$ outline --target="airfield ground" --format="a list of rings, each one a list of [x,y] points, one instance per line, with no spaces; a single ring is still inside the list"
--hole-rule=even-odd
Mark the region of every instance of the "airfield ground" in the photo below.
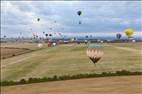
[[[19,80],[23,78],[36,77],[51,77],[55,75],[69,75],[83,73],[92,73],[97,72],[95,73],[108,72],[114,72],[120,70],[138,71],[142,71],[142,43],[106,43],[100,44],[104,46],[103,47],[104,55],[100,61],[95,65],[90,61],[86,54],[87,45],[83,44],[68,44],[60,45],[53,47],[47,47],[47,44],[44,44],[43,48],[38,49],[37,44],[24,43],[22,43],[16,44],[2,44],[2,47],[10,47],[23,48],[27,48],[35,51],[28,53],[1,60],[1,79],[4,80]]]
[[[95,65],[90,61],[86,55],[86,53],[87,45],[83,44],[69,44],[59,45],[51,48],[47,47],[47,44],[44,44],[43,48],[39,48],[38,49],[37,44],[22,43],[18,43],[20,44],[1,44],[1,47],[8,47],[25,48],[31,50],[35,50],[28,53],[24,53],[24,54],[11,57],[6,59],[2,59],[1,62],[1,80],[19,80],[23,78],[36,77],[49,77],[55,75],[69,75],[83,73],[93,73],[110,72],[114,72],[118,70],[141,71],[142,71],[142,43],[107,43],[99,44],[103,46],[104,55],[100,61]],[[142,76],[122,76],[120,77],[104,77],[98,78],[80,79],[76,80],[58,81],[54,82],[42,83],[22,85],[10,86],[2,87],[1,90],[1,94],[142,94]]]
[[[74,80],[60,81],[54,82],[42,83],[32,84],[24,85],[10,86],[6,87],[2,87],[1,92],[1,94],[142,94],[142,76],[122,76],[120,77],[106,77],[96,78],[82,79]]]

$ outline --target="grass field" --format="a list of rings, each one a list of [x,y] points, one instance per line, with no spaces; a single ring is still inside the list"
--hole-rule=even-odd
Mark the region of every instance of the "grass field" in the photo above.
[[[24,48],[28,48],[34,50],[33,52],[27,53],[9,58],[2,60],[1,61],[1,76],[2,80],[18,80],[22,78],[37,77],[42,77],[44,76],[49,77],[55,75],[60,75],[84,73],[91,73],[93,72],[100,73],[104,71],[107,72],[113,72],[119,70],[123,70],[121,69],[132,71],[142,71],[142,43],[110,43],[108,44],[106,43],[100,45],[103,45],[104,55],[100,61],[95,65],[92,63],[86,55],[86,51],[87,45],[83,44],[71,44],[59,45],[55,47],[48,48],[45,44],[44,47],[40,49],[37,46],[37,44],[16,44],[18,45],[12,44],[2,44],[2,47],[11,47]]]
[[[32,84],[24,85],[11,86],[7,87],[2,87],[1,92],[3,94],[142,94],[142,76],[122,76],[120,77],[105,77],[97,78],[81,79],[75,80],[59,81],[55,82],[41,83]]]

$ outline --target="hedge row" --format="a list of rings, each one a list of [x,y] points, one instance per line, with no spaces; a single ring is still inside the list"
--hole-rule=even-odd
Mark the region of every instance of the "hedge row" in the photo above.
[[[43,82],[56,81],[66,80],[77,79],[86,78],[101,77],[116,76],[132,75],[142,75],[142,72],[132,72],[124,70],[120,71],[116,71],[115,73],[107,72],[103,72],[100,74],[92,73],[90,74],[86,73],[88,74],[83,74],[71,75],[57,76],[56,75],[52,77],[48,77],[38,78],[30,78],[26,80],[24,79],[22,79],[18,81],[4,81],[0,82],[1,84],[1,86],[5,86],[16,85],[26,84],[35,83]]]

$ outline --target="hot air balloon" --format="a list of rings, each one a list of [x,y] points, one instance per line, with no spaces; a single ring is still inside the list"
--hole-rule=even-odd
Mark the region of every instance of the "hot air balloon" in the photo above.
[[[81,16],[82,12],[83,11],[77,11],[78,16]],[[81,20],[80,22],[79,20],[78,24],[82,24]]]
[[[49,34],[50,38],[52,35],[53,34]]]
[[[46,33],[45,35],[47,39],[48,35],[48,34]]]
[[[91,38],[94,36],[90,35],[90,39]]]
[[[130,28],[129,28],[125,30],[125,34],[126,34],[128,38],[132,38],[133,34],[134,34],[134,30]]]
[[[101,46],[94,44],[90,44],[88,47],[87,51],[87,55],[91,60],[95,65],[99,60],[100,60],[103,55],[103,51],[101,50]]]
[[[45,35],[46,39],[48,39],[48,34],[46,32]]]
[[[80,16],[82,13],[83,12],[79,11],[76,13]]]
[[[63,35],[59,32],[58,34],[61,36]]]
[[[116,38],[119,39],[123,36],[119,33],[117,35],[116,33]]]
[[[86,35],[85,38],[88,38],[88,35]]]
[[[6,36],[6,35],[4,35],[3,37],[5,40]]]
[[[79,21],[79,24],[81,24],[81,21]]]
[[[40,21],[40,18],[37,18],[37,21]]]

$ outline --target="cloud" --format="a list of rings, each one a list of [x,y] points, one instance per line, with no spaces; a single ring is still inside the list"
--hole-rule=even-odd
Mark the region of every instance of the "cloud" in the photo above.
[[[142,29],[141,25],[142,23],[142,8],[141,6],[142,2],[140,1],[132,1],[134,2],[128,1],[98,1],[19,1],[2,1],[1,12],[1,25],[2,29],[1,29],[3,34],[7,34],[9,36],[14,36],[18,36],[18,32],[23,32],[23,35],[28,36],[29,36],[28,32],[30,31],[31,33],[31,37],[33,32],[37,32],[40,35],[42,35],[42,32],[59,32],[68,33],[72,34],[77,32],[81,34],[82,33],[89,33],[100,32],[105,34],[107,32],[123,32],[125,28],[131,27],[140,32]],[[78,17],[77,13],[78,9],[82,11],[82,15]],[[80,26],[78,23],[81,19],[82,23]],[[37,22],[37,18],[40,18],[40,22]],[[48,28],[53,28],[52,31]],[[32,28],[32,31],[29,30]],[[61,29],[64,28],[64,30]]]

